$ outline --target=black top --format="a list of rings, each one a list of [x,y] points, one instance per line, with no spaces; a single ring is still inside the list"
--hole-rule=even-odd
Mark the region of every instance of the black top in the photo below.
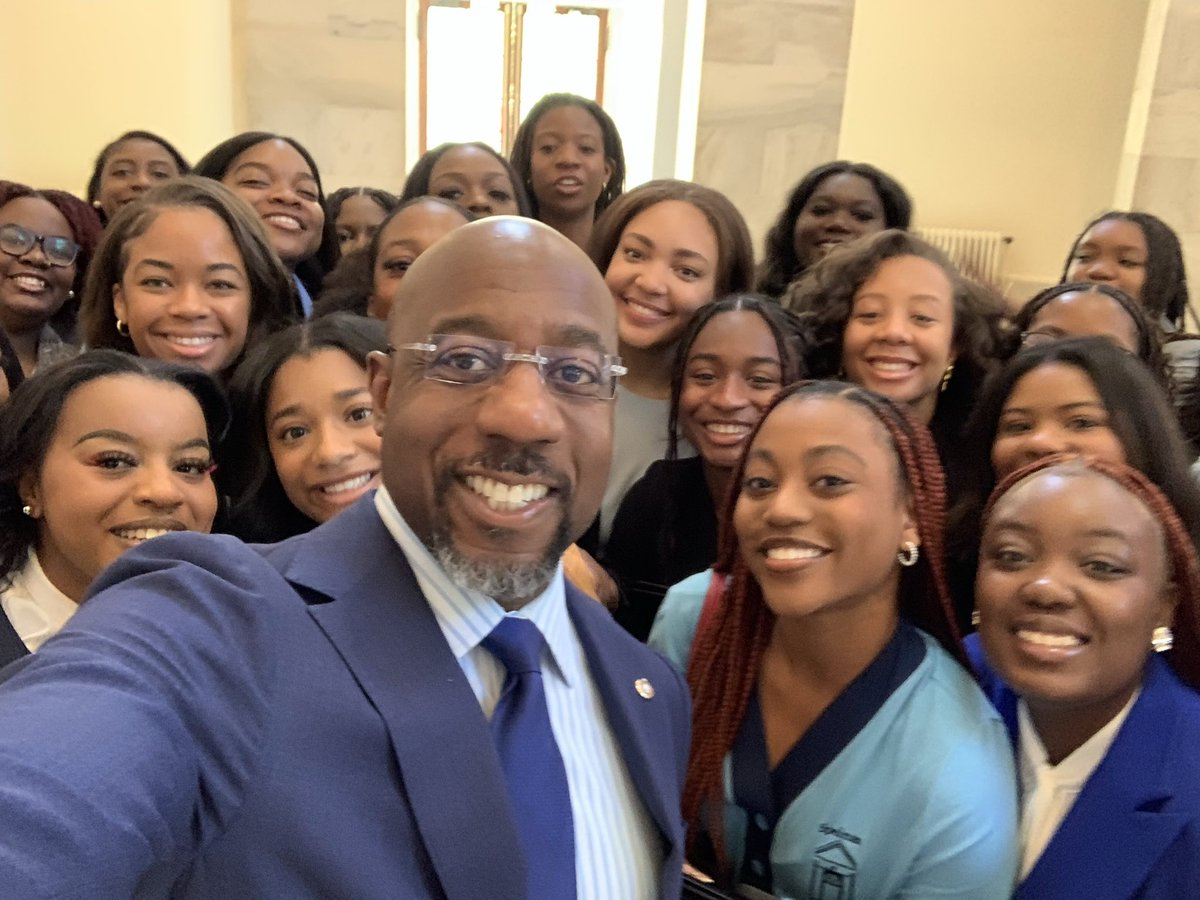
[[[630,489],[618,509],[602,562],[613,575],[621,592],[621,602],[615,614],[617,621],[634,636],[643,641],[648,637],[656,613],[668,588],[687,577],[710,567],[716,559],[718,538],[717,514],[704,474],[701,457],[655,461]]]

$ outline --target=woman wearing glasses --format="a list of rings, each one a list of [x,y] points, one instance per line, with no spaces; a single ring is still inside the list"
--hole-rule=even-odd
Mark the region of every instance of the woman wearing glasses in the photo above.
[[[0,325],[6,333],[26,376],[42,365],[74,355],[75,320],[84,272],[101,233],[100,222],[87,204],[62,191],[40,191],[16,182],[0,181]]]

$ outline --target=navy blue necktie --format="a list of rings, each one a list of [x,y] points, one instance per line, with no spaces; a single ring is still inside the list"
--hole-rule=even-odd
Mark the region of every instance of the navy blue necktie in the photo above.
[[[483,641],[483,646],[505,666],[508,674],[490,723],[506,780],[526,858],[529,900],[562,900],[576,896],[574,831],[568,784],[563,760],[552,731],[540,664],[545,639],[535,624],[527,619],[506,616]]]

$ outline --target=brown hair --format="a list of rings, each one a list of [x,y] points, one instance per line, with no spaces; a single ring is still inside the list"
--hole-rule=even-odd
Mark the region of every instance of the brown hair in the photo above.
[[[128,243],[146,233],[163,209],[195,207],[210,210],[226,225],[244,261],[250,288],[249,328],[246,345],[250,346],[257,337],[280,329],[296,319],[296,295],[292,277],[272,249],[260,219],[242,199],[219,182],[196,176],[183,176],[156,187],[124,207],[114,216],[105,232],[88,273],[80,314],[85,340],[89,348],[111,348],[137,354],[131,339],[117,331],[112,292],[113,286],[121,281],[128,263]]]
[[[695,637],[686,677],[693,696],[693,725],[689,763],[684,787],[683,810],[688,827],[689,849],[694,852],[706,826],[722,867],[727,866],[722,837],[723,763],[745,715],[749,697],[759,678],[762,656],[774,624],[774,617],[740,554],[733,526],[733,515],[745,474],[745,453],[731,478],[732,488],[723,508],[716,572],[729,574],[721,604]],[[967,665],[947,584],[943,547],[945,485],[937,451],[929,431],[908,412],[890,400],[848,383],[807,381],[783,390],[762,417],[747,446],[752,447],[760,429],[779,405],[810,397],[834,397],[861,406],[883,426],[896,457],[899,478],[911,501],[922,543],[918,564],[902,571],[898,599],[901,614],[934,636],[960,664]]]
[[[622,234],[630,221],[642,212],[662,202],[673,200],[689,203],[703,214],[717,237],[718,254],[714,283],[714,299],[719,299],[731,293],[749,291],[753,280],[754,270],[753,246],[746,223],[732,202],[723,194],[715,190],[692,182],[664,179],[646,183],[618,197],[596,221],[588,248],[590,257],[601,272],[606,272],[619,243]]]
[[[1176,589],[1177,601],[1173,618],[1174,646],[1163,654],[1177,675],[1193,688],[1200,688],[1200,559],[1188,529],[1170,501],[1160,488],[1142,472],[1132,466],[1086,457],[1057,454],[1037,460],[1011,473],[1000,481],[989,498],[982,514],[982,521],[985,525],[999,499],[1020,483],[1052,467],[1085,468],[1108,478],[1136,498],[1150,511],[1162,528],[1172,582]]]

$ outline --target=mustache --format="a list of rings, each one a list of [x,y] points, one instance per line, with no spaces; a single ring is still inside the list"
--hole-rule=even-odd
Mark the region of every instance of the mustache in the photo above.
[[[555,466],[532,445],[520,444],[504,439],[493,438],[481,451],[469,457],[449,461],[444,470],[445,476],[468,469],[483,469],[498,474],[507,474],[523,477],[537,477],[562,494],[569,494],[571,490],[571,481],[568,475]]]

